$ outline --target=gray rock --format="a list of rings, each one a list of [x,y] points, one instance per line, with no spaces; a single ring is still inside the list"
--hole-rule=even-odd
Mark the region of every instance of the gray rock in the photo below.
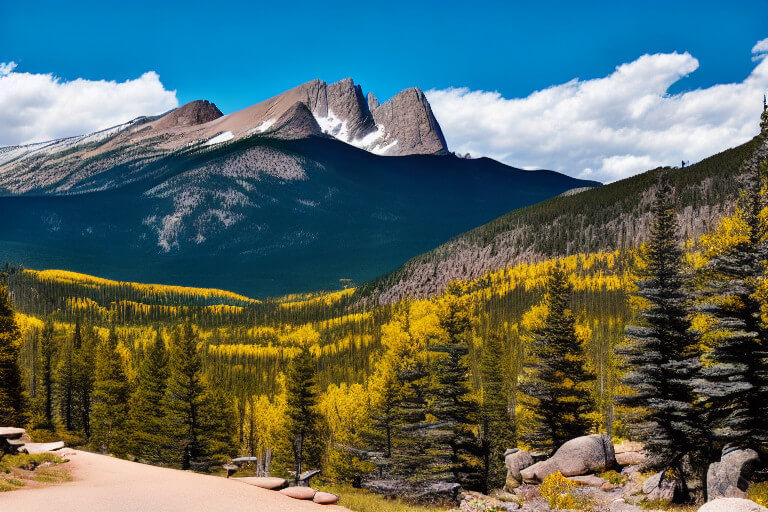
[[[420,502],[431,503],[450,503],[455,504],[458,500],[458,495],[461,488],[460,484],[442,481],[424,482],[410,482],[403,479],[392,479],[374,480],[363,482],[362,488],[387,496],[394,497],[399,497]]]
[[[604,479],[595,475],[582,475],[580,476],[576,476],[568,477],[569,480],[591,487],[601,488],[604,485],[608,483],[607,480]]]
[[[540,481],[552,474],[560,471],[565,477],[583,475],[588,473],[604,471],[614,466],[616,462],[613,446],[608,437],[601,435],[590,435],[573,439],[563,444],[550,459],[535,464],[521,471],[521,475],[524,481]]]
[[[763,507],[748,499],[736,498],[721,498],[709,502],[699,508],[698,512],[768,512],[768,508]]]
[[[521,473],[521,470],[529,467],[535,463],[528,452],[524,450],[513,449],[505,451],[505,463],[507,470],[506,484],[505,487],[510,490],[515,488],[522,484],[523,480]]]
[[[622,453],[616,453],[616,461],[618,465],[624,466],[628,466],[632,465],[637,466],[641,466],[645,464],[647,459],[645,454],[642,452],[624,452]]]
[[[648,478],[643,484],[642,491],[646,496],[648,501],[661,501],[672,502],[679,496],[683,488],[682,483],[679,479],[672,477],[667,471],[661,471]]]
[[[751,477],[759,461],[759,455],[752,449],[737,449],[724,452],[720,461],[710,464],[707,475],[707,496],[708,500],[731,497],[738,498],[746,498],[746,491]]]
[[[389,100],[380,105],[372,111],[376,125],[384,130],[385,134],[382,140],[376,143],[385,146],[396,141],[398,142],[385,153],[390,155],[425,154],[442,154],[447,153],[448,147],[440,127],[423,92],[418,88],[412,88],[401,91]]]
[[[368,107],[370,111],[374,110],[379,106],[379,102],[372,92],[368,92],[367,99]]]
[[[305,104],[297,102],[280,117],[271,130],[268,131],[269,135],[285,139],[298,139],[307,137],[311,135],[320,135],[322,132],[315,118]]]

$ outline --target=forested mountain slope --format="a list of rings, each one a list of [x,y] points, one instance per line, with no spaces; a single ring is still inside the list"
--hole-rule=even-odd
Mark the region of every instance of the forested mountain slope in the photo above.
[[[412,259],[396,270],[360,288],[357,293],[368,301],[373,297],[381,303],[390,303],[406,296],[429,296],[441,291],[453,280],[476,279],[489,272],[517,264],[572,254],[619,250],[637,247],[647,239],[651,202],[659,174],[667,173],[676,189],[678,197],[678,217],[682,227],[681,238],[688,239],[712,230],[721,218],[732,212],[745,169],[768,155],[768,137],[764,134],[740,146],[730,149],[685,168],[660,168],[605,186],[573,194],[565,194],[534,205],[516,210],[457,237],[431,251]]]

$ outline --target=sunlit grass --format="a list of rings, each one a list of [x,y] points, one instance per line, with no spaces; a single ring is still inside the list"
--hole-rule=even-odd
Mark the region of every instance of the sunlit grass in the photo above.
[[[340,500],[339,505],[343,506],[355,512],[446,512],[450,507],[428,506],[417,505],[400,499],[390,499],[363,489],[356,489],[350,486],[344,485],[319,485],[318,489],[340,495]]]

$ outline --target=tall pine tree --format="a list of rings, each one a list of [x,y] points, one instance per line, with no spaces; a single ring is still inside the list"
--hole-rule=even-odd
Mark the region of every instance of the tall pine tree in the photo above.
[[[643,324],[626,327],[627,343],[622,349],[629,372],[623,381],[635,392],[621,399],[626,405],[643,408],[642,420],[634,427],[645,443],[645,448],[649,456],[649,466],[655,469],[673,469],[684,478],[685,457],[697,454],[697,444],[701,438],[700,419],[696,406],[693,381],[701,367],[697,342],[690,330],[691,298],[688,289],[688,277],[684,267],[683,254],[677,240],[678,230],[674,207],[674,193],[669,183],[663,176],[658,184],[652,210],[652,221],[649,240],[645,252],[645,263],[636,295],[645,300],[648,306],[639,313]]]
[[[168,374],[168,359],[166,345],[159,327],[155,338],[146,349],[139,365],[136,385],[130,403],[130,419],[131,435],[130,450],[133,455],[153,463],[164,462],[163,453],[167,443],[164,430],[163,400],[166,388],[166,381]]]
[[[474,433],[478,420],[478,405],[472,396],[469,384],[470,370],[467,360],[472,332],[470,308],[467,298],[463,296],[460,285],[452,284],[440,300],[439,320],[445,335],[431,347],[431,351],[439,353],[435,365],[435,381],[431,411],[441,425],[436,436],[435,449],[441,457],[445,459],[453,480],[467,489],[478,490],[482,487],[482,464],[480,458],[480,446]]]
[[[320,419],[317,410],[316,367],[315,359],[310,350],[309,346],[306,342],[302,347],[300,353],[292,360],[287,379],[286,385],[287,398],[286,402],[288,423],[287,428],[293,448],[295,473],[298,478],[299,473],[309,468],[317,469],[321,461],[322,451],[322,445],[320,437]]]
[[[90,422],[92,397],[95,378],[94,370],[96,357],[95,357],[99,344],[98,336],[91,325],[87,324],[81,328],[80,337],[74,337],[74,347],[75,355],[74,362],[75,384],[74,388],[75,400],[79,417],[79,426],[86,438],[90,438],[91,431]]]
[[[57,388],[57,396],[61,417],[68,432],[74,430],[74,425],[76,414],[75,394],[76,380],[76,351],[75,346],[82,346],[81,330],[79,318],[76,323],[71,337],[66,337],[61,347],[56,374]]]
[[[19,328],[15,321],[14,310],[11,303],[6,286],[0,283],[0,425],[23,427],[26,423],[27,417],[26,401],[24,393],[22,376],[19,364],[19,346],[21,337]]]
[[[40,338],[38,358],[36,362],[38,390],[36,391],[35,412],[34,424],[37,429],[55,430],[54,417],[54,361],[56,349],[55,333],[53,321],[49,318],[45,321]]]
[[[483,446],[484,464],[484,492],[494,488],[499,488],[504,485],[506,477],[506,469],[503,458],[505,451],[516,446],[516,435],[514,422],[509,413],[509,393],[507,389],[509,385],[507,378],[508,368],[505,362],[505,355],[503,339],[499,332],[491,332],[484,340],[480,365],[482,392],[480,432]]]
[[[589,413],[594,409],[588,386],[594,378],[587,368],[584,348],[576,335],[574,315],[569,308],[571,289],[567,274],[558,264],[553,269],[548,278],[545,301],[547,309],[543,327],[536,332],[532,349],[534,359],[527,380],[521,384],[521,390],[532,400],[531,408],[536,411],[537,422],[530,440],[532,445],[543,450],[552,451],[571,439],[588,434],[590,427]]]
[[[768,456],[768,415],[765,410],[768,405],[768,327],[762,319],[760,288],[766,274],[765,263],[768,256],[765,238],[768,231],[762,214],[765,204],[763,196],[765,163],[752,172],[745,194],[740,198],[737,216],[742,222],[745,232],[731,245],[713,256],[703,269],[706,305],[703,309],[716,320],[717,342],[707,357],[711,363],[702,369],[702,379],[698,381],[698,390],[705,397],[714,439],[720,446],[753,448]]]
[[[95,380],[91,418],[92,435],[90,441],[92,446],[103,452],[121,456],[126,453],[128,440],[127,420],[128,416],[128,406],[130,395],[130,384],[124,371],[123,360],[118,348],[118,338],[114,325],[110,331],[108,337],[100,343],[97,350],[95,372]]]

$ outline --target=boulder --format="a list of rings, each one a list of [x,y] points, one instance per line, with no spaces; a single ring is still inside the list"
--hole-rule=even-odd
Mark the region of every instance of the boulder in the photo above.
[[[440,503],[456,503],[458,500],[458,495],[461,488],[460,484],[442,481],[412,482],[402,479],[383,479],[379,480],[370,480],[362,483],[362,488],[387,496],[404,498],[421,502]]]
[[[22,447],[19,448],[19,450],[28,454],[37,454],[54,451],[60,450],[65,447],[65,443],[62,441],[56,441],[58,442],[42,443],[24,443]]]
[[[334,494],[320,491],[319,491],[314,494],[313,500],[315,503],[322,504],[336,504],[339,500],[339,496]]]
[[[510,490],[515,488],[522,484],[523,480],[521,473],[522,470],[531,466],[534,464],[534,460],[527,451],[516,449],[505,451],[505,463],[507,470],[506,485],[505,487]]]
[[[579,484],[591,487],[602,488],[605,484],[609,483],[604,479],[595,475],[583,475],[581,476],[576,476],[568,477],[568,480],[575,482]]]
[[[653,501],[672,502],[682,493],[683,487],[682,483],[678,478],[671,476],[669,472],[661,471],[651,476],[643,483],[642,492],[647,495],[647,501]]]
[[[626,452],[622,453],[616,453],[616,461],[618,465],[623,466],[628,466],[632,465],[637,466],[643,466],[646,462],[646,455],[642,452]]]
[[[768,508],[763,507],[748,499],[736,498],[719,498],[707,503],[697,510],[700,512],[768,512]]]
[[[590,435],[573,439],[563,444],[554,454],[551,458],[535,464],[520,471],[521,476],[525,482],[541,481],[548,476],[560,471],[565,477],[584,475],[588,473],[604,471],[614,466],[616,462],[613,446],[608,437],[603,435]]]
[[[309,487],[291,486],[293,487],[288,487],[279,491],[281,493],[292,498],[303,500],[312,500],[317,492],[315,489]]]
[[[751,449],[734,449],[724,450],[720,461],[710,464],[707,475],[707,496],[708,500],[731,497],[736,498],[746,498],[746,491],[751,477],[759,462],[758,453]]]
[[[285,479],[277,477],[242,477],[238,478],[233,478],[233,480],[239,481],[247,484],[266,489],[273,490],[279,489],[285,487],[287,483]]]

